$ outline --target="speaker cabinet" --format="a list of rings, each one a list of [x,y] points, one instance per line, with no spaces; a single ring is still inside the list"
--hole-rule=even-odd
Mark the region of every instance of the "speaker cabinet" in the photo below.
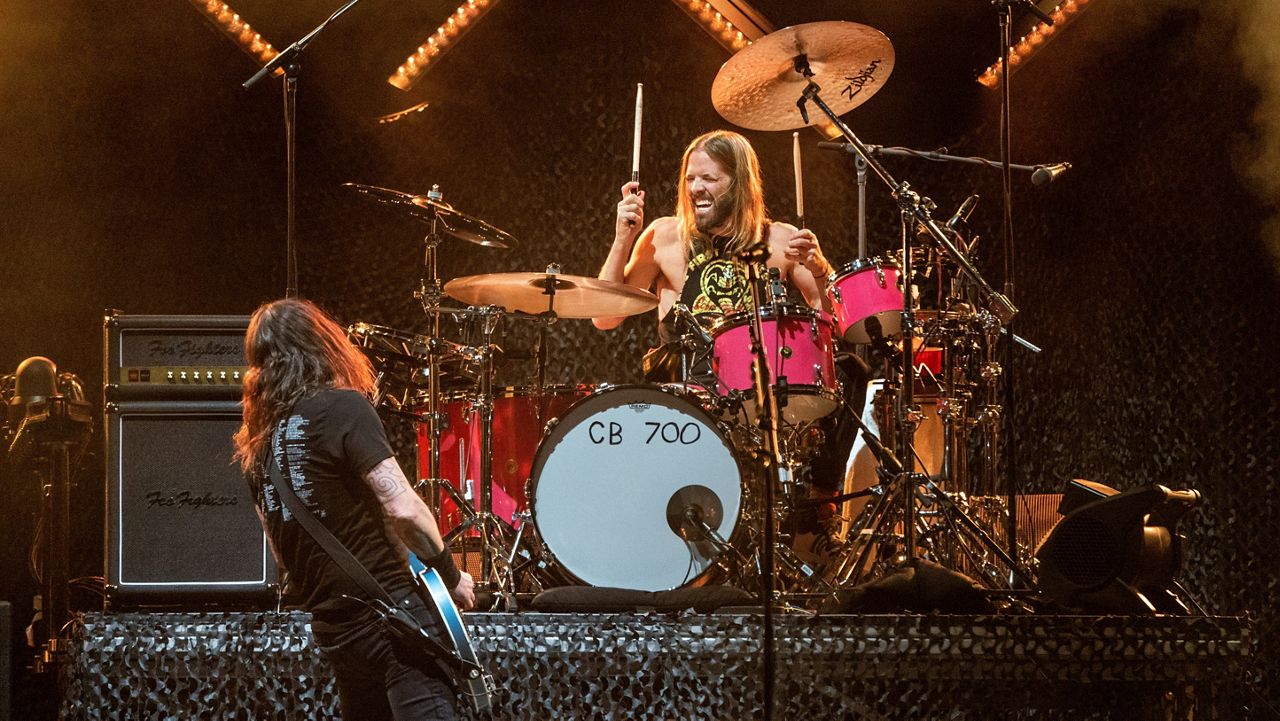
[[[277,571],[249,491],[238,467],[232,463],[232,436],[242,420],[239,402],[207,400],[203,401],[131,401],[108,404],[105,427],[107,468],[106,571],[109,606],[230,602],[271,603],[277,592]]]

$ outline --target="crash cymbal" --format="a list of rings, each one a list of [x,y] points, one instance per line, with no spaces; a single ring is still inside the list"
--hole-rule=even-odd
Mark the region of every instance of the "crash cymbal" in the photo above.
[[[344,183],[343,187],[350,188],[381,203],[401,208],[417,219],[426,222],[437,220],[444,232],[457,238],[487,247],[498,248],[510,248],[518,242],[510,234],[487,223],[457,210],[445,202],[420,195],[415,195],[381,187],[354,183]]]
[[[655,308],[659,300],[654,294],[625,284],[579,276],[530,272],[514,272],[471,276],[454,279],[444,286],[445,293],[457,300],[475,305],[498,305],[511,312],[540,313],[551,310],[560,318],[580,318],[630,316]]]
[[[719,71],[712,85],[712,104],[726,120],[742,127],[758,130],[793,130],[821,122],[826,116],[810,102],[808,109],[810,122],[805,122],[796,106],[808,82],[802,70],[806,62],[823,100],[836,115],[841,115],[865,102],[882,87],[892,71],[895,58],[893,46],[883,33],[868,26],[846,21],[826,21],[798,25],[778,30],[754,42],[730,58]]]

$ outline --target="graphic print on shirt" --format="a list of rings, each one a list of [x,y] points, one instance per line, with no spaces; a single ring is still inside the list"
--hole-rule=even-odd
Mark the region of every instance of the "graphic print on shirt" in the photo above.
[[[709,245],[699,239],[695,239],[686,273],[686,280],[681,295],[681,302],[706,326],[723,317],[750,308],[748,281],[744,266],[732,258],[721,255],[714,245]]]
[[[313,488],[312,483],[306,477],[305,466],[309,459],[309,452],[307,446],[307,429],[310,423],[307,419],[295,414],[281,421],[276,430],[273,446],[275,458],[294,492],[305,506],[318,518],[323,518],[327,515],[324,508],[312,502]],[[289,521],[292,515],[288,508],[279,503],[272,488],[267,485],[264,490],[271,491],[263,496],[268,511],[281,511],[283,521]]]

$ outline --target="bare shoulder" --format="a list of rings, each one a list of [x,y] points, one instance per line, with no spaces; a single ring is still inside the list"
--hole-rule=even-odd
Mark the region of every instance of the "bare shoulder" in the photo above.
[[[797,228],[791,224],[779,221],[772,221],[769,226],[769,242],[780,241],[784,241],[797,232]]]
[[[673,216],[665,216],[655,220],[651,225],[653,232],[653,242],[656,248],[668,247],[679,243],[678,224],[678,220]]]

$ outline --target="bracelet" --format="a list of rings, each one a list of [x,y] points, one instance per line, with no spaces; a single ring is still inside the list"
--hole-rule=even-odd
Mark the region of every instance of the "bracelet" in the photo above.
[[[461,573],[456,565],[452,551],[447,541],[442,551],[437,555],[430,559],[423,560],[424,565],[437,571],[447,589],[451,591],[456,587],[461,577]]]

